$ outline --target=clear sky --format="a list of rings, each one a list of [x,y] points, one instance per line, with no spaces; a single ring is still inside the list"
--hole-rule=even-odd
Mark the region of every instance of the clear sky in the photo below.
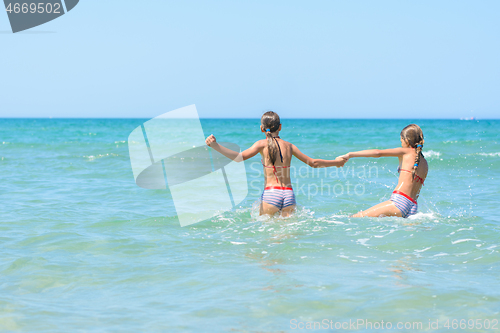
[[[458,118],[463,117],[500,118],[500,1],[291,1],[210,1],[119,0],[115,1],[82,0],[71,12],[53,21],[24,32],[12,34],[6,13],[0,15],[1,66],[0,71],[0,117],[131,117],[150,118],[185,105],[196,104],[201,118],[257,118],[266,110],[276,110],[282,118]]]

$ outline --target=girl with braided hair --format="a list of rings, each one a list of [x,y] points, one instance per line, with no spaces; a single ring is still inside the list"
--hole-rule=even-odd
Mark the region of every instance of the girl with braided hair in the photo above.
[[[264,168],[265,188],[261,196],[260,215],[266,214],[273,215],[278,212],[283,216],[289,216],[295,209],[296,202],[290,179],[290,164],[293,155],[311,167],[318,168],[335,166],[340,168],[345,164],[346,160],[341,158],[334,160],[313,159],[304,154],[294,145],[280,138],[279,133],[282,128],[278,114],[269,110],[262,116],[260,128],[267,138],[256,142],[249,148],[240,154],[217,143],[215,137],[211,134],[206,140],[206,144],[223,155],[235,161],[241,162],[254,156],[259,152],[262,157],[262,163]]]
[[[396,216],[405,218],[416,213],[418,208],[417,200],[420,191],[428,172],[428,164],[422,153],[424,142],[423,132],[419,126],[415,124],[410,124],[403,129],[400,134],[401,140],[401,148],[388,149],[382,150],[377,149],[352,152],[342,156],[346,161],[350,158],[357,157],[384,157],[393,156],[399,158],[399,165],[398,172],[400,173],[398,183],[389,200],[376,205],[366,210],[351,216],[354,217],[369,217]]]

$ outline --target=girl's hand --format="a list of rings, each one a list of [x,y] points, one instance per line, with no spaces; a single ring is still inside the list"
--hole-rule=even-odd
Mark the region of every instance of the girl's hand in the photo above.
[[[214,143],[216,143],[216,139],[214,135],[212,134],[206,138],[206,141],[205,141],[208,146],[209,146]]]
[[[344,159],[346,162],[350,159],[349,153],[338,157],[336,158],[339,158]]]
[[[334,160],[340,163],[341,164],[336,166],[338,167],[343,167],[347,161],[347,160],[341,157],[338,157]]]

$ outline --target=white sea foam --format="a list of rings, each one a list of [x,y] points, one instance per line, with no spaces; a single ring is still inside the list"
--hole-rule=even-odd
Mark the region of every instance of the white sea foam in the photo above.
[[[456,244],[464,242],[473,241],[481,241],[477,239],[459,239],[461,240],[452,241],[452,244]]]
[[[92,161],[96,159],[108,156],[119,156],[118,154],[112,153],[109,153],[105,154],[101,154],[94,156],[95,155],[84,156],[82,157],[89,159],[87,160]]]
[[[500,152],[495,152],[497,153],[478,153],[477,155],[483,156],[496,157],[500,157]]]
[[[325,221],[328,223],[332,223],[342,225],[346,224],[344,222],[336,221]]]
[[[362,239],[358,239],[357,242],[358,243],[365,246],[369,246],[365,243],[370,240],[368,239],[370,238],[366,238]]]
[[[382,238],[388,235],[393,233],[395,231],[393,228],[392,230],[388,230],[390,231],[386,234],[382,235],[374,235],[374,237],[378,238]]]
[[[441,155],[441,153],[436,151],[430,150],[424,150],[423,153],[426,158],[431,158],[440,157]]]
[[[432,248],[433,247],[429,247],[425,248],[421,250],[416,250],[413,252],[415,252],[419,253],[424,252]]]
[[[424,219],[422,218],[429,219],[436,219],[438,216],[433,212],[426,213],[420,212],[417,213],[408,217],[408,219],[414,220],[417,219]]]

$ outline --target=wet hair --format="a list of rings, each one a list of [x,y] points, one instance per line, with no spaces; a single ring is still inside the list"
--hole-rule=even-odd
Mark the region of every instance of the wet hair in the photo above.
[[[272,137],[272,133],[276,132],[279,128],[280,124],[280,119],[277,113],[269,111],[264,113],[261,119],[261,124],[265,132],[267,140],[268,148],[268,156],[273,166],[275,164],[276,158],[278,151],[275,141]]]
[[[423,133],[421,129],[418,125],[414,124],[410,124],[404,128],[401,132],[401,138],[406,141],[410,147],[415,148],[416,154],[414,165],[412,171],[412,179],[416,178],[415,177],[416,170],[418,166],[420,161],[420,157],[423,156],[422,153],[424,142],[424,138]]]

